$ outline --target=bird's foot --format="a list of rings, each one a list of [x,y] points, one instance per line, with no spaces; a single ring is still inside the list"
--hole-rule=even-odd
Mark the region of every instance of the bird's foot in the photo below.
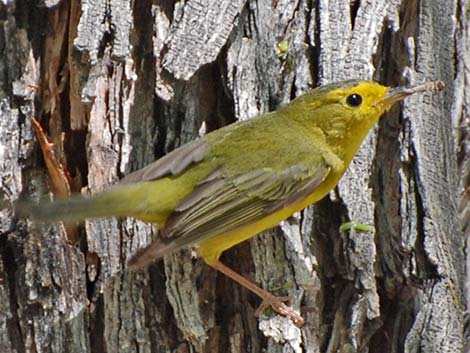
[[[258,308],[255,313],[258,318],[266,308],[271,307],[275,312],[292,320],[296,326],[301,327],[303,324],[304,320],[299,313],[295,312],[293,308],[284,303],[294,299],[294,296],[286,296],[280,297],[267,293],[268,294],[262,297],[263,301]]]

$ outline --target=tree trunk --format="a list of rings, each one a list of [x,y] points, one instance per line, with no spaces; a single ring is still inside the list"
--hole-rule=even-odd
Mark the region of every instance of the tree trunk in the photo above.
[[[373,79],[390,86],[420,83],[427,79],[442,79],[447,86],[442,94],[412,96],[386,114],[364,143],[338,188],[328,197],[273,229],[224,253],[223,261],[275,294],[295,296],[292,305],[301,311],[306,323],[300,330],[290,320],[267,312],[258,319],[254,314],[259,300],[233,282],[214,272],[188,250],[169,256],[140,274],[126,271],[126,263],[135,251],[149,242],[154,232],[151,225],[130,219],[95,220],[72,226],[40,224],[16,217],[10,207],[0,210],[0,352],[376,352],[462,352],[470,349],[466,313],[470,298],[466,269],[470,268],[463,246],[470,230],[470,152],[470,75],[470,1],[417,1],[237,0],[135,1],[17,0],[0,3],[0,201],[11,206],[18,198],[38,198],[56,186],[47,165],[47,153],[39,148],[31,117],[36,116],[52,144],[53,153],[61,164],[63,192],[94,193],[206,131],[276,109],[316,85],[351,78]],[[367,232],[339,229],[347,221],[374,226]]]

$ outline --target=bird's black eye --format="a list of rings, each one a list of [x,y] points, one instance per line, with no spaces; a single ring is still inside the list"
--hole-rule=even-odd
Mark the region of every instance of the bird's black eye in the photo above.
[[[361,95],[357,94],[352,94],[347,97],[346,102],[349,106],[353,107],[357,107],[361,105],[362,101],[362,99]]]

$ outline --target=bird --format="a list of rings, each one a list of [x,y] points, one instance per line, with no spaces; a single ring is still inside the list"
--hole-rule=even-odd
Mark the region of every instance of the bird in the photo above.
[[[300,96],[277,110],[215,130],[180,147],[145,167],[132,173],[108,189],[90,196],[75,195],[70,198],[45,203],[17,202],[17,213],[37,220],[73,222],[94,218],[129,216],[155,225],[158,230],[157,236],[145,247],[137,251],[127,264],[130,270],[141,270],[165,256],[183,248],[194,247],[198,255],[210,266],[226,275],[262,298],[259,312],[269,306],[276,312],[289,318],[300,327],[303,323],[303,317],[286,303],[291,297],[278,297],[259,287],[218,260],[223,252],[265,230],[272,228],[295,213],[325,197],[338,183],[369,131],[392,105],[415,93],[428,91],[434,93],[444,89],[443,81],[431,81],[412,87],[391,88],[375,82],[354,79],[320,86]]]

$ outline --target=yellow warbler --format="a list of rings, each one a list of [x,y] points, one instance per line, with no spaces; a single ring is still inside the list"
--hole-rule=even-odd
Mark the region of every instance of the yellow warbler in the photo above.
[[[130,175],[108,190],[89,197],[78,196],[46,204],[18,204],[19,212],[32,215],[35,219],[48,220],[78,221],[87,218],[118,216],[130,216],[156,224],[160,231],[153,242],[134,256],[129,265],[132,269],[141,269],[167,254],[183,247],[194,246],[201,257],[212,267],[224,273],[260,296],[263,300],[262,307],[270,306],[276,311],[291,318],[296,324],[301,325],[302,317],[284,303],[286,298],[276,297],[255,285],[218,261],[222,252],[264,230],[273,227],[294,213],[319,200],[335,187],[370,129],[393,104],[416,92],[437,92],[445,87],[441,81],[431,82],[411,88],[389,88],[374,82],[351,80],[319,87],[299,97],[277,111],[258,116],[250,120],[235,123],[210,133],[177,149],[146,167]]]

